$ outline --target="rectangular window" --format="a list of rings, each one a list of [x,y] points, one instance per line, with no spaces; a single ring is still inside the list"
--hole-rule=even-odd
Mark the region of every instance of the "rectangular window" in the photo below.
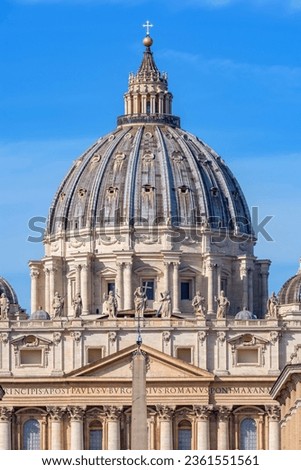
[[[192,361],[192,359],[191,348],[177,348],[177,358],[182,360],[188,363],[191,363]]]
[[[238,349],[237,352],[237,364],[258,364],[259,362],[259,355],[258,357],[259,350],[257,349]]]
[[[27,349],[25,350],[21,350],[20,353],[20,365],[42,365],[42,350],[33,350]]]
[[[102,348],[88,348],[87,353],[88,364],[96,361],[102,358],[103,357],[103,353]]]
[[[102,450],[102,429],[90,429],[89,434],[89,450]]]
[[[190,300],[192,299],[191,286],[191,281],[182,281],[181,284],[181,300]]]
[[[179,429],[178,432],[178,450],[191,450],[191,440],[192,434],[191,429]]]
[[[150,280],[142,280],[142,285],[145,290],[148,300],[154,300],[155,298],[155,294],[154,289],[155,291],[154,280],[152,279],[148,279]]]

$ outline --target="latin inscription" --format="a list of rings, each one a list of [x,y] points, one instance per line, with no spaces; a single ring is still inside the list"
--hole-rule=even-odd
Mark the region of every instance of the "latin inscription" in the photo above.
[[[131,395],[132,391],[132,387],[75,387],[71,386],[67,387],[41,387],[37,388],[33,387],[3,387],[7,396],[58,396],[67,395],[71,396],[78,395]],[[268,387],[236,387],[232,386],[214,387],[187,387],[171,386],[169,387],[147,387],[147,395],[151,396],[164,395],[191,395],[216,395],[220,394],[237,395],[265,395],[269,394],[270,388]]]

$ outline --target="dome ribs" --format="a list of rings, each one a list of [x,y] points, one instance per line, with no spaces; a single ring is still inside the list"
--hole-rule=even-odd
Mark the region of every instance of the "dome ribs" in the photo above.
[[[162,184],[162,199],[164,214],[162,214],[165,220],[170,220],[174,222],[178,220],[179,214],[177,208],[177,202],[175,193],[171,191],[171,188],[174,187],[174,178],[168,156],[168,151],[163,134],[161,129],[158,125],[156,128],[156,135],[158,136],[158,140],[160,144],[159,148],[161,152],[161,155],[158,155],[161,172]]]
[[[127,224],[130,226],[134,223],[135,217],[135,207],[137,204],[136,196],[137,197],[136,185],[137,181],[137,172],[139,153],[141,140],[143,132],[143,127],[139,126],[136,132],[134,139],[132,151],[130,155],[125,180],[124,200],[123,209],[123,215],[126,219]]]
[[[91,186],[89,203],[87,211],[90,219],[90,227],[93,228],[102,223],[101,216],[98,212],[99,206],[99,201],[104,199],[104,194],[100,199],[100,190],[104,191],[109,188],[110,184],[102,184],[104,180],[106,174],[107,168],[110,162],[111,156],[114,151],[117,147],[119,143],[124,136],[126,131],[121,132],[113,134],[107,136],[106,142],[107,146],[103,154]],[[114,138],[110,137],[114,135]],[[110,142],[110,138],[112,139]]]
[[[70,219],[70,208],[74,200],[75,189],[81,175],[84,171],[89,162],[88,157],[95,151],[93,150],[99,146],[99,140],[85,152],[75,162],[60,186],[54,199],[54,202],[51,208],[51,214],[49,218],[49,233],[51,234],[56,232],[57,224],[64,230],[69,229]],[[64,204],[60,204],[59,198],[63,191],[65,195],[64,200]]]

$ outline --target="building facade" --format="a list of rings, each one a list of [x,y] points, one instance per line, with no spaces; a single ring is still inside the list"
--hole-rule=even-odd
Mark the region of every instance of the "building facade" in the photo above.
[[[198,138],[180,127],[180,118],[172,114],[173,97],[168,88],[167,75],[159,71],[153,58],[151,37],[147,34],[143,41],[145,48],[141,64],[136,74],[130,74],[128,89],[124,96],[125,114],[117,119],[117,129],[98,140],[75,162],[59,187],[52,204],[44,240],[45,257],[29,262],[31,278],[31,315],[27,316],[19,306],[17,297],[9,283],[1,277],[0,366],[0,381],[5,393],[0,405],[0,449],[131,449],[132,358],[137,348],[137,334],[147,363],[146,381],[148,449],[281,449],[281,422],[279,401],[269,392],[301,340],[300,296],[293,307],[288,301],[268,292],[269,259],[257,259],[254,253],[255,239],[248,207],[240,186],[227,165],[216,152]]]

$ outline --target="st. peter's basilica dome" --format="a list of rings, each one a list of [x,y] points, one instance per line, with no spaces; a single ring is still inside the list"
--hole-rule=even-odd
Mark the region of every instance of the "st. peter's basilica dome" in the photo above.
[[[226,164],[216,152],[194,135],[180,128],[180,119],[172,114],[172,94],[168,91],[167,76],[159,71],[154,61],[151,49],[152,41],[148,35],[144,41],[146,47],[141,65],[136,75],[130,73],[128,90],[125,96],[125,115],[118,118],[117,127],[114,131],[99,139],[76,161],[60,186],[51,208],[48,233],[52,239],[57,232],[81,229],[92,230],[108,227],[150,226],[168,223],[174,226],[206,226],[212,229],[225,229],[233,232],[251,235],[250,215],[244,196],[237,181]]]
[[[260,318],[265,314],[268,293],[267,279],[270,260],[257,260],[254,254],[255,237],[252,227],[248,207],[239,184],[222,158],[199,138],[180,127],[180,118],[172,113],[173,96],[168,89],[167,74],[159,71],[153,58],[151,37],[147,35],[143,42],[145,49],[141,64],[136,74],[130,73],[128,89],[124,96],[125,114],[118,117],[116,129],[96,141],[73,165],[59,187],[51,206],[44,240],[46,256],[40,261],[31,261],[32,295],[31,311],[35,312],[40,305],[53,316],[52,300],[56,291],[65,299],[65,311],[72,316],[74,299],[81,293],[83,315],[102,313],[103,299],[113,290],[118,298],[119,312],[133,311],[133,292],[140,286],[148,286],[149,308],[157,310],[165,291],[171,296],[173,314],[193,315],[192,300],[198,290],[204,294],[207,314],[213,314],[217,306],[216,296],[223,290],[230,299],[229,314],[233,316],[245,307]]]

